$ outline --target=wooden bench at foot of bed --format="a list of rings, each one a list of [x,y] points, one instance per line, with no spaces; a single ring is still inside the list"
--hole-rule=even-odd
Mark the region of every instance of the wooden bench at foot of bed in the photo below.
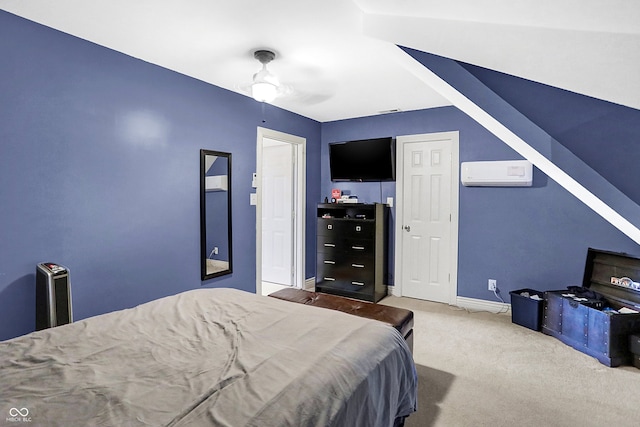
[[[409,310],[343,297],[335,295],[314,292],[293,288],[286,288],[270,294],[268,296],[283,300],[336,310],[365,318],[381,321],[389,324],[399,331],[406,341],[411,351],[413,351],[413,312]]]

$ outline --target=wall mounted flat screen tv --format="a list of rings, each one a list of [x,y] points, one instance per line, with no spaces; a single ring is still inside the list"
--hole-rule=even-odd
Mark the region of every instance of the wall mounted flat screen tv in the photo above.
[[[388,137],[329,144],[330,175],[332,181],[354,181],[359,182],[376,181],[395,181],[395,149],[394,138]]]

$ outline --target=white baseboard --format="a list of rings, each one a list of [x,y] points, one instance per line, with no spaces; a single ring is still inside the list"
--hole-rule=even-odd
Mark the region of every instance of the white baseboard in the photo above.
[[[311,277],[306,279],[304,285],[304,289],[307,290],[314,290],[315,288],[315,277]]]
[[[507,313],[511,310],[511,305],[506,303],[483,300],[473,298],[463,297],[456,297],[456,306],[467,309],[471,310],[482,311],[486,311],[494,313]]]

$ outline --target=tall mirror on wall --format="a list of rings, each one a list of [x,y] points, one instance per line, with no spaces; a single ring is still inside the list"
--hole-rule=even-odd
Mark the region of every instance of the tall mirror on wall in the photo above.
[[[201,149],[200,155],[201,250],[201,279],[205,280],[232,273],[232,239],[231,216],[231,153]]]

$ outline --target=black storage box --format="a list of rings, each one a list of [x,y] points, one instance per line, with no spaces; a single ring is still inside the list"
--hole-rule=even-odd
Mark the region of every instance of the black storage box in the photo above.
[[[632,365],[639,369],[640,369],[640,355],[633,354],[633,360]]]
[[[640,334],[634,334],[629,336],[629,348],[633,356],[633,365],[640,369]]]
[[[602,363],[610,367],[632,364],[633,356],[629,348],[629,336],[640,331],[640,313],[618,313],[617,311],[624,307],[640,312],[640,259],[619,253],[597,250],[589,248],[587,256],[582,286],[605,297],[604,309],[596,309],[580,303],[573,298],[564,296],[569,291],[545,291],[542,332],[555,337],[574,348],[597,359]]]
[[[510,292],[511,298],[512,323],[520,325],[536,331],[541,331],[541,326],[543,303],[543,292],[538,291],[531,289],[522,289]],[[531,296],[536,295],[541,298],[538,300],[531,298]]]

